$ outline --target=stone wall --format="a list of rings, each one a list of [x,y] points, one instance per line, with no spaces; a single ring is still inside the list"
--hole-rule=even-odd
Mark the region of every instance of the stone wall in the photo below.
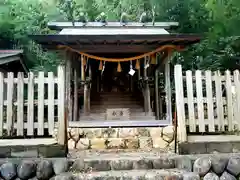
[[[174,152],[175,143],[174,140],[174,126],[166,126],[168,127],[148,128],[68,128],[68,149],[77,149],[81,150],[92,149],[150,149],[154,148],[158,149],[163,152]]]
[[[236,141],[220,142],[207,142],[207,136],[205,142],[188,142],[180,143],[178,148],[179,150],[179,154],[209,154],[217,152],[220,153],[240,153],[240,141]]]
[[[154,158],[147,157],[143,158],[139,157],[140,158],[118,159],[100,159],[102,158],[95,159],[93,158],[86,161],[83,159],[38,159],[32,160],[28,159],[24,160],[14,159],[0,159],[0,177],[6,180],[19,179],[25,180],[30,179],[40,179],[44,180],[51,179],[64,179],[68,180],[73,179],[85,180],[90,179],[123,179],[124,171],[128,171],[129,175],[133,172],[133,173],[138,175],[138,178],[129,178],[132,179],[142,179],[146,180],[155,179],[159,179],[190,180],[200,180],[200,178],[204,180],[235,180],[239,179],[240,171],[240,158],[239,154],[229,154],[224,156],[221,154],[216,155],[188,156],[165,156],[161,155]],[[154,174],[157,170],[161,170],[156,173]],[[110,174],[114,172],[116,174]],[[103,173],[96,173],[101,172]]]

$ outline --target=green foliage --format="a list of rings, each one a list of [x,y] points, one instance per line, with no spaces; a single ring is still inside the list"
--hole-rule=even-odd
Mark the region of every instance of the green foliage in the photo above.
[[[16,47],[24,49],[30,67],[35,70],[53,70],[62,59],[51,53],[46,53],[39,46],[35,44],[28,38],[27,34],[43,34],[56,33],[50,31],[47,27],[47,22],[52,20],[59,21],[77,21],[80,13],[84,13],[89,21],[93,21],[102,12],[106,13],[108,21],[119,21],[122,13],[125,12],[129,15],[129,20],[134,21],[138,21],[143,11],[147,12],[148,20],[152,21],[152,11],[155,7],[155,21],[175,21],[179,22],[180,26],[174,33],[193,33],[202,34],[204,38],[202,42],[189,48],[187,51],[177,55],[172,63],[181,63],[187,69],[232,69],[239,68],[239,52],[240,42],[238,37],[240,33],[238,25],[240,24],[240,0],[146,0],[23,0],[1,0],[0,5],[0,48],[9,48]]]

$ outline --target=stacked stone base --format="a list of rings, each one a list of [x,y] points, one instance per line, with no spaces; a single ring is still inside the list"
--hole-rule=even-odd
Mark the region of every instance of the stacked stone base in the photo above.
[[[24,180],[31,179],[33,180],[38,179],[45,180],[49,179],[54,180],[69,180],[73,179],[80,180],[94,180],[99,179],[103,180],[116,179],[129,179],[134,180],[138,179],[147,180],[158,180],[156,179],[167,180],[236,180],[240,178],[240,154],[226,154],[204,155],[190,155],[186,156],[172,155],[156,155],[149,153],[145,153],[145,156],[140,156],[144,154],[129,155],[128,153],[119,154],[113,153],[115,154],[98,154],[100,155],[93,154],[76,159],[67,159],[63,158],[59,159],[44,159],[40,158],[34,159],[0,159],[1,164],[0,169],[0,178],[7,180],[20,179]]]
[[[68,147],[70,150],[73,149],[83,150],[94,149],[98,150],[105,149],[146,149],[146,150],[155,148],[160,150],[162,152],[174,152],[175,145],[174,136],[174,126],[166,126],[168,127],[148,128],[68,128]]]

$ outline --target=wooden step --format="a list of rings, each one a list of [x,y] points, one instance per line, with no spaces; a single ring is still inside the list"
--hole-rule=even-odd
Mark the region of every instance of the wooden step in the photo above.
[[[93,109],[106,109],[121,108],[137,108],[135,109],[140,108],[144,108],[140,105],[136,104],[111,104],[113,105],[104,104],[106,105],[102,104],[100,105],[91,105],[90,108]]]
[[[133,104],[141,105],[142,103],[140,101],[134,100],[124,100],[112,99],[114,100],[109,100],[93,101],[92,100],[91,105],[110,105],[121,104],[125,105],[124,104],[128,105]]]

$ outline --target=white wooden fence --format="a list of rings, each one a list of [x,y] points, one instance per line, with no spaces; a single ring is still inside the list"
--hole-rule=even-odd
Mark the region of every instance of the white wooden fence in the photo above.
[[[58,69],[58,74],[55,78],[53,72],[48,72],[47,77],[45,77],[44,72],[39,72],[36,77],[31,71],[25,78],[23,73],[18,73],[16,78],[12,72],[5,74],[0,72],[0,137],[11,136],[11,137],[18,136],[42,136],[47,134],[52,136],[55,125],[57,127],[57,122],[64,117],[64,74],[63,67],[60,66]]]
[[[219,71],[214,72],[208,71],[202,71],[198,70],[194,72],[190,71],[182,72],[182,68],[181,65],[176,65],[174,71],[175,75],[175,81],[176,99],[178,120],[181,132],[184,140],[184,132],[186,135],[186,127],[189,128],[189,132],[231,132],[240,130],[240,78],[239,71],[237,70],[233,72],[227,71],[221,74]]]

